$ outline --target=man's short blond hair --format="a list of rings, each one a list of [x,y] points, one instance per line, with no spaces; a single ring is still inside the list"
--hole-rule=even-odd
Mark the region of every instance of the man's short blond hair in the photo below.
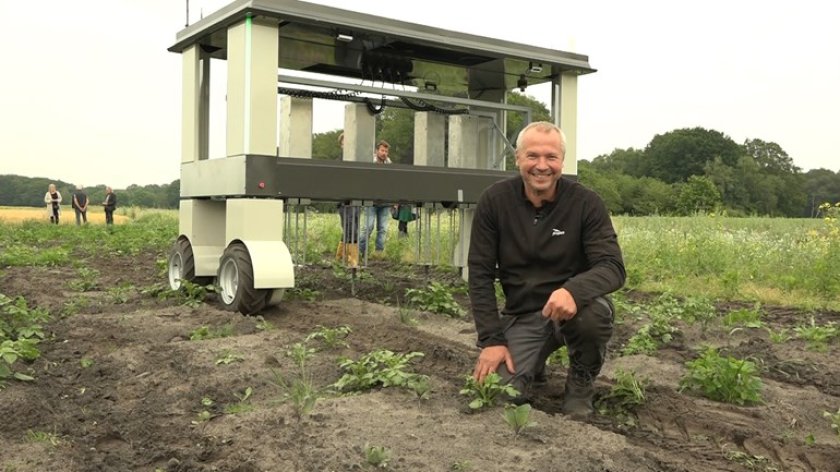
[[[566,139],[565,134],[562,129],[553,123],[545,121],[536,121],[538,122],[533,122],[524,127],[518,134],[516,141],[516,152],[520,152],[520,147],[523,136],[530,130],[534,130],[545,133],[555,132],[559,134],[561,142],[561,151],[564,158],[566,151]]]

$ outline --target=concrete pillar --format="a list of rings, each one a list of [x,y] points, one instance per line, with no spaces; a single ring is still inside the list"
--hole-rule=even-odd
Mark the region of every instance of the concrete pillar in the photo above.
[[[308,158],[312,157],[313,104],[312,99],[287,96],[281,96],[280,100],[279,137],[278,156],[283,157]]]
[[[344,138],[343,159],[346,161],[369,162],[373,162],[375,131],[375,119],[364,104],[349,104],[345,106]]]
[[[555,114],[553,118],[555,124],[563,129],[566,139],[566,149],[563,173],[569,175],[577,175],[577,157],[576,153],[577,135],[577,75],[568,73],[563,73],[557,82],[555,82],[552,88],[552,108]]]
[[[426,112],[416,112],[414,116],[414,165],[423,165],[443,167],[445,159],[445,139],[446,119],[444,115],[438,113]]]
[[[278,60],[278,25],[274,22],[265,22],[249,17],[243,21],[229,27],[227,33],[228,43],[227,128],[226,152],[228,157],[246,154],[276,155],[277,150],[277,82]]]

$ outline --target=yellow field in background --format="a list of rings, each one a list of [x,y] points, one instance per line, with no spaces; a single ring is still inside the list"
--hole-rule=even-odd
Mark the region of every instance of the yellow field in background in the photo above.
[[[4,207],[0,206],[0,221],[10,223],[18,223],[28,220],[35,220],[49,222],[49,218],[45,208],[39,207]],[[92,224],[105,224],[105,219],[104,210],[101,208],[89,208],[87,214],[88,222]],[[70,207],[62,206],[61,210],[60,221],[60,225],[75,225],[75,211]],[[114,214],[114,220],[115,224],[124,223],[130,219],[124,215]]]

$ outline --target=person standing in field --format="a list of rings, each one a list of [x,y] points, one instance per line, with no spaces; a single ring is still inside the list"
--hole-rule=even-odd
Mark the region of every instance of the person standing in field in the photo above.
[[[60,212],[60,205],[62,201],[62,197],[60,193],[56,188],[55,184],[50,183],[48,187],[48,191],[43,198],[46,205],[48,215],[52,224],[59,224]]]
[[[517,403],[529,403],[533,384],[544,380],[545,361],[550,354],[564,344],[568,347],[570,363],[566,379],[562,410],[573,417],[584,417],[593,413],[594,382],[605,361],[607,344],[613,332],[614,307],[607,295],[623,286],[626,274],[617,236],[603,201],[597,194],[577,182],[562,177],[566,145],[563,130],[548,121],[528,124],[519,134],[516,144],[516,161],[520,175],[493,184],[483,192],[476,207],[468,255],[469,292],[480,351],[473,375],[479,383],[495,371],[520,392]],[[497,271],[505,296],[505,307],[499,312],[494,287]]]
[[[77,226],[81,225],[82,220],[87,225],[87,220],[86,215],[88,203],[88,196],[84,191],[82,186],[78,184],[76,191],[73,195],[72,206],[75,212],[76,222]]]
[[[357,268],[359,264],[359,237],[360,207],[352,205],[350,201],[345,201],[338,204],[338,211],[340,219],[341,229],[341,239],[339,242],[336,253],[336,260],[340,262],[345,262],[350,268]],[[338,142],[343,154],[344,138],[344,133],[341,133],[338,138]]]
[[[106,225],[113,225],[113,214],[116,208],[117,203],[117,199],[111,187],[107,185],[105,199],[103,203],[106,221]]]
[[[386,238],[388,223],[391,217],[390,212],[391,204],[383,202],[376,202],[373,206],[366,209],[365,214],[365,224],[359,246],[360,254],[365,256],[369,239],[375,224],[376,228],[375,250],[378,252],[383,252]],[[390,144],[386,140],[381,140],[377,145],[373,161],[377,164],[391,164],[389,157]]]

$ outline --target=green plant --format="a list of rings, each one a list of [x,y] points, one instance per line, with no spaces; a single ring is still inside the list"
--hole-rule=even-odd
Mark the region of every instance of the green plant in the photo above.
[[[568,353],[568,347],[564,345],[559,348],[550,354],[546,360],[546,365],[558,365],[567,368],[571,365],[570,364]]]
[[[210,397],[204,396],[201,400],[202,409],[197,413],[197,419],[191,423],[196,424],[200,422],[205,422],[210,420],[213,416],[210,409],[214,407],[215,403]]]
[[[804,440],[804,444],[809,447],[814,446],[816,443],[816,439],[813,433],[810,433],[805,436]]]
[[[688,372],[680,381],[680,392],[687,389],[698,391],[704,396],[713,400],[741,405],[748,404],[756,404],[762,402],[760,394],[762,387],[762,382],[758,376],[755,364],[747,360],[739,360],[732,357],[723,357],[713,348],[709,348],[697,359],[686,363]]]
[[[522,430],[526,428],[535,426],[537,424],[530,420],[530,416],[532,409],[530,404],[526,403],[518,406],[511,404],[506,404],[504,408],[503,417],[508,425],[514,433],[514,439],[518,437]]]
[[[228,349],[226,349],[217,354],[215,361],[215,365],[227,365],[236,362],[240,362],[244,359],[242,355],[234,352]]]
[[[397,354],[388,350],[377,350],[361,356],[357,362],[347,358],[341,358],[338,365],[345,372],[339,380],[335,382],[332,386],[340,391],[364,391],[379,386],[384,388],[391,387],[405,387],[417,374],[405,370],[413,359],[423,357],[424,353],[414,352],[403,354]]]
[[[321,293],[317,290],[308,288],[300,287],[294,287],[286,291],[286,300],[294,300],[315,301],[321,298]]]
[[[748,328],[763,328],[763,323],[761,319],[763,314],[760,303],[756,303],[752,308],[744,308],[731,311],[724,316],[723,323],[726,326],[742,326]]]
[[[307,360],[311,358],[316,352],[314,348],[309,348],[303,343],[294,343],[286,352],[286,356],[292,359],[297,367],[302,371],[304,371]]]
[[[268,331],[274,328],[273,324],[268,321],[261,315],[257,315],[256,318],[257,322],[255,328],[262,331]]]
[[[777,331],[772,330],[771,328],[767,328],[768,334],[771,342],[776,343],[783,343],[789,341],[792,337],[788,334],[789,330],[786,328],[782,328]]]
[[[180,285],[177,293],[179,293],[183,300],[181,304],[193,308],[201,305],[206,297],[208,293],[213,293],[217,291],[215,286],[211,284],[207,285],[201,285],[185,279],[179,279]]]
[[[673,339],[673,335],[680,330],[671,324],[671,313],[667,308],[670,305],[665,304],[664,308],[652,309],[650,315],[650,322],[644,325],[629,339],[627,344],[622,351],[622,355],[643,354],[652,354],[660,347],[669,343]]]
[[[595,406],[602,415],[612,415],[620,419],[625,423],[635,423],[633,416],[633,410],[646,402],[646,390],[649,380],[637,378],[634,372],[627,372],[622,370],[618,370],[614,373],[616,378],[615,383],[608,394],[598,399]]]
[[[813,315],[810,320],[810,325],[795,326],[794,331],[799,339],[805,339],[808,343],[809,348],[818,351],[823,352],[828,349],[828,343],[834,338],[840,335],[840,329],[838,329],[835,322],[829,322],[823,326],[819,326],[815,324]]]
[[[472,469],[473,466],[469,460],[462,460],[453,463],[450,467],[450,472],[466,472]]]
[[[238,402],[226,405],[224,411],[227,414],[237,414],[251,411],[254,409],[253,405],[248,402],[253,392],[252,387],[247,387],[242,393],[234,392],[234,396],[238,399]]]
[[[454,299],[452,292],[449,288],[436,281],[432,281],[427,289],[407,289],[404,296],[411,306],[415,307],[422,310],[446,315],[455,318],[459,318],[463,316],[463,310]]]
[[[823,416],[829,420],[831,424],[831,427],[837,435],[840,441],[840,409],[839,407],[836,413],[831,413],[827,411],[823,412]]]
[[[26,437],[28,441],[33,442],[46,443],[52,446],[58,446],[61,442],[60,438],[57,434],[53,432],[37,431],[27,430]]]
[[[290,401],[292,405],[298,420],[310,414],[319,398],[319,391],[314,385],[312,377],[302,372],[292,380],[287,380],[280,372],[273,372],[274,376],[272,382],[283,390],[283,401]]]
[[[409,326],[415,326],[420,323],[413,315],[412,310],[406,307],[402,306],[398,306],[396,312],[399,319],[402,324]]]
[[[310,334],[305,338],[305,342],[313,340],[320,339],[323,345],[329,349],[334,349],[340,347],[347,347],[346,339],[352,331],[349,326],[344,325],[333,328],[329,328],[319,325],[317,325],[317,331]]]
[[[197,328],[190,333],[189,340],[203,340],[227,337],[231,336],[233,333],[233,328],[231,324],[225,324],[221,326],[213,328],[203,325]]]
[[[107,291],[111,298],[111,301],[115,304],[124,304],[128,302],[130,298],[130,292],[134,290],[133,286],[129,284],[123,284],[118,286],[109,288]]]
[[[88,298],[83,296],[75,296],[64,302],[60,314],[65,317],[74,315],[89,307],[92,301]]]
[[[725,459],[740,464],[753,471],[774,472],[778,472],[780,471],[771,460],[763,456],[757,455],[753,455],[740,451],[729,448],[725,445],[723,449],[723,454]]]
[[[93,290],[97,287],[97,281],[100,275],[99,271],[95,269],[84,267],[79,267],[77,270],[77,277],[68,282],[68,286],[74,291],[85,292]]]
[[[520,393],[516,388],[508,384],[503,384],[501,378],[498,373],[492,372],[484,378],[484,381],[480,383],[471,375],[465,376],[465,386],[460,390],[460,394],[472,398],[468,406],[474,410],[494,406],[500,395],[504,394],[511,398],[517,397]]]
[[[428,399],[431,389],[430,377],[426,375],[416,375],[408,379],[407,385],[409,389],[411,389],[419,400],[423,400]]]
[[[379,468],[386,468],[391,458],[391,451],[387,448],[383,446],[371,446],[366,444],[364,448],[364,453],[367,464]]]
[[[94,360],[90,358],[86,357],[84,357],[80,359],[80,366],[85,369],[90,367],[94,365]]]

